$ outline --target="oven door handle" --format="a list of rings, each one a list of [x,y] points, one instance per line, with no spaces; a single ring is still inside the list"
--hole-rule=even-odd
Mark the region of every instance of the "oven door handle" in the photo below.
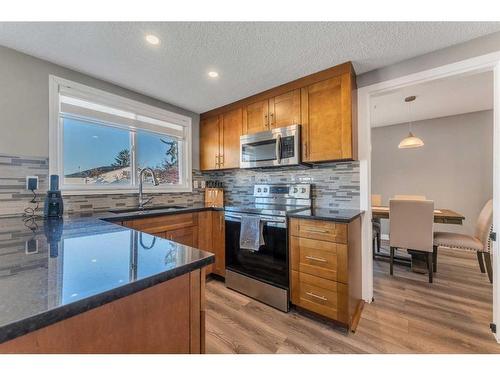
[[[274,220],[265,218],[261,218],[261,222],[262,221],[266,223],[275,223],[284,224],[285,222],[285,220]],[[238,221],[241,221],[241,216],[237,215],[227,214],[225,214],[225,217],[229,219],[234,219]]]

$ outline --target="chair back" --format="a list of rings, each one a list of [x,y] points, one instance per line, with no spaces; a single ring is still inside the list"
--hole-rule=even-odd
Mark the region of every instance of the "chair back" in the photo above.
[[[390,246],[400,248],[429,252],[433,252],[433,233],[434,211],[434,202],[426,200],[390,199]]]
[[[395,195],[393,199],[400,200],[426,200],[426,198],[425,196],[417,195]]]
[[[493,218],[493,201],[491,198],[484,206],[481,211],[478,218],[477,223],[476,221],[475,236],[483,243],[483,251],[488,252],[489,250],[489,236],[492,224]]]
[[[380,194],[372,194],[371,197],[371,205],[374,206],[382,206],[382,198]]]

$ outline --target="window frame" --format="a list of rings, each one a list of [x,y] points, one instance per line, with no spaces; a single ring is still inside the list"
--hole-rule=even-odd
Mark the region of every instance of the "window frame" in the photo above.
[[[131,183],[124,186],[114,185],[70,185],[64,184],[63,156],[63,119],[60,115],[60,103],[59,94],[61,86],[66,87],[88,96],[89,100],[95,100],[97,103],[128,110],[141,115],[147,116],[176,125],[182,126],[184,130],[184,136],[180,143],[179,152],[180,176],[182,183],[175,185],[162,184],[156,188],[148,184],[144,184],[144,192],[151,193],[167,193],[192,192],[192,121],[190,117],[156,107],[98,89],[52,75],[49,75],[49,174],[56,174],[60,176],[60,188],[63,195],[84,195],[105,194],[138,193],[139,184],[137,180],[138,174],[134,167],[136,166],[135,137],[130,130],[131,162]],[[138,130],[150,132],[150,130],[137,127]],[[107,121],[97,121],[105,125]]]

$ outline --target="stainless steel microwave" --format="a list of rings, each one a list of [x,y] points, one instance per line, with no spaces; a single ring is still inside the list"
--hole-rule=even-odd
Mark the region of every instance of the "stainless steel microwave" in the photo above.
[[[300,125],[291,125],[291,126],[273,129],[248,135],[244,135],[240,137],[240,168],[252,168],[296,165],[300,164]]]

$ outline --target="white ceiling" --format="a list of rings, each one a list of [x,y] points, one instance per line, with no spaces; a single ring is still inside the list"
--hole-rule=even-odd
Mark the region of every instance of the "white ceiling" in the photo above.
[[[409,122],[408,104],[404,102],[404,98],[412,95],[416,96],[416,100],[411,103],[411,116],[413,121],[425,120],[491,109],[493,108],[493,75],[491,72],[462,75],[436,80],[421,84],[406,87],[374,97],[371,101],[371,111],[372,127],[385,126]]]
[[[355,69],[358,74],[500,30],[500,23],[470,22],[463,23],[447,22],[346,22],[290,23],[275,22],[259,23],[179,22],[145,23],[129,22],[69,23],[0,23],[0,44],[117,84],[196,112],[203,112],[275,86],[349,60],[353,61]],[[146,33],[153,33],[161,38],[160,46],[150,46],[143,41]],[[208,70],[217,70],[221,76],[215,80],[207,78]]]

